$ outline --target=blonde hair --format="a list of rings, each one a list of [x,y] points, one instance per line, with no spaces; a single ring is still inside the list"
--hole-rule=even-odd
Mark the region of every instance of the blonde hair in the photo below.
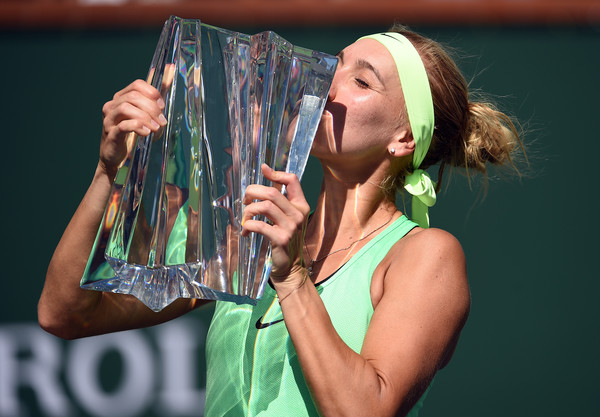
[[[485,101],[471,102],[467,83],[454,61],[439,43],[411,31],[405,26],[395,24],[389,31],[400,33],[410,40],[419,53],[427,71],[433,99],[435,119],[435,127],[431,144],[428,152],[420,167],[424,169],[439,163],[437,191],[441,188],[443,173],[447,166],[464,168],[470,174],[469,170],[479,171],[487,179],[487,163],[499,165],[507,163],[515,167],[511,155],[518,146],[522,147],[518,132],[511,118],[497,109],[493,104]],[[402,171],[381,185],[385,188],[391,187],[395,189],[402,185],[406,171]]]

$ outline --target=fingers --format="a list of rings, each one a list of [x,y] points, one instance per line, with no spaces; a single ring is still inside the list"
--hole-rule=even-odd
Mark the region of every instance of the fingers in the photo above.
[[[126,133],[132,131],[144,136],[148,134],[152,131],[156,131],[162,126],[166,125],[166,120],[160,111],[158,105],[152,106],[148,103],[138,103],[125,101],[113,107],[105,116],[103,124],[105,132],[110,132],[115,126],[120,131]],[[158,116],[154,114],[158,112]]]
[[[125,123],[126,128],[136,128],[140,129],[144,126],[151,131],[155,131],[166,124],[166,120],[162,112],[164,108],[164,102],[159,92],[155,88],[143,81],[137,80],[122,90],[115,94],[112,100],[105,104],[103,108],[105,131],[110,131],[113,126],[117,126],[124,121],[133,121],[136,123]]]
[[[290,215],[297,210],[293,205],[277,188],[255,184],[247,187],[243,200],[243,204],[247,206],[252,204],[252,202],[258,200],[267,201],[277,207],[286,215]],[[271,206],[264,206],[268,208]]]
[[[265,177],[275,183],[273,187],[258,185],[252,185],[247,188],[243,201],[246,206],[244,212],[242,223],[242,235],[247,235],[251,232],[256,232],[262,234],[270,240],[273,246],[285,247],[300,235],[311,208],[307,203],[296,175],[273,170],[266,165],[262,165],[262,170]],[[276,188],[277,185],[285,185],[289,191],[287,197]],[[258,216],[265,216],[270,222],[254,219]]]
[[[258,215],[264,215],[274,223],[284,222],[290,220],[297,225],[301,225],[310,212],[310,207],[306,200],[300,184],[296,175],[279,171],[274,171],[264,163],[261,168],[265,177],[273,182],[273,187],[254,184],[247,187],[244,197],[243,202],[246,206],[244,214],[244,221]],[[278,187],[285,184],[287,191],[287,196],[280,193]]]
[[[159,91],[145,81],[137,80],[115,94],[112,100],[103,105],[103,128],[100,155],[100,160],[107,170],[112,171],[123,161],[128,151],[126,141],[130,134],[134,133],[140,136],[145,136],[157,131],[166,125],[167,121],[163,114],[165,103]]]
[[[292,235],[296,233],[302,226],[305,217],[297,210],[290,213],[286,213],[278,206],[270,200],[265,200],[252,203],[245,207],[243,218],[243,226],[242,235],[245,236],[252,232],[260,233],[269,239],[273,245],[285,245]],[[258,216],[263,216],[270,220],[270,223],[260,220],[254,220]]]
[[[161,96],[159,91],[147,82],[143,80],[139,79],[133,82],[115,94],[114,97],[115,99],[122,96],[127,94],[133,91],[137,91],[141,93],[149,98],[154,100],[158,100]]]
[[[261,169],[262,172],[265,177],[276,185],[284,185],[286,188],[287,199],[298,209],[306,215],[308,215],[310,208],[307,202],[299,180],[295,174],[282,171],[276,171],[274,170],[266,164],[262,164]]]

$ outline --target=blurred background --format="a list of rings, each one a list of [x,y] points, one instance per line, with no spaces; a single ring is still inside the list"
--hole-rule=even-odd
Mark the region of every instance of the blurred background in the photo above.
[[[204,339],[211,313],[208,308],[158,327],[66,342],[45,333],[37,326],[36,305],[53,250],[92,177],[96,165],[103,103],[132,80],[145,77],[163,22],[172,14],[246,33],[273,30],[294,44],[334,54],[361,35],[384,30],[396,20],[453,48],[458,64],[473,88],[491,95],[500,107],[522,123],[530,165],[521,162],[522,178],[495,171],[485,198],[479,181],[470,183],[457,171],[431,211],[433,225],[450,231],[460,239],[467,255],[473,302],[471,314],[451,365],[439,373],[422,411],[421,416],[600,416],[599,384],[600,302],[598,195],[596,162],[600,151],[597,123],[600,64],[600,1],[594,0],[235,0],[1,0],[0,5],[1,154],[2,286],[0,293],[0,416],[202,416],[204,399]],[[314,203],[320,175],[318,164],[311,160],[303,182],[309,198]]]

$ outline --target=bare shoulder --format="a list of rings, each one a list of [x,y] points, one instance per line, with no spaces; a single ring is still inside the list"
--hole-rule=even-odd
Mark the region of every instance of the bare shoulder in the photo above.
[[[459,241],[450,233],[441,229],[432,228],[428,229],[415,228],[408,234],[394,245],[388,255],[391,266],[400,267],[425,268],[430,270],[437,267],[455,265],[464,265],[465,261],[464,253]]]
[[[388,267],[387,272],[395,276],[397,271],[412,271],[411,275],[424,273],[433,278],[432,273],[455,270],[465,271],[465,256],[462,247],[457,239],[450,233],[441,229],[432,228],[428,229],[415,228],[393,246],[386,257]]]
[[[417,250],[426,254],[429,252],[440,252],[451,251],[463,256],[462,248],[458,240],[450,233],[444,230],[435,228],[423,229],[417,227],[410,232],[393,247],[392,251],[401,251],[405,249],[412,250]]]
[[[468,287],[465,256],[462,247],[457,239],[449,232],[439,229],[432,228],[428,229],[415,228],[393,246],[380,265],[375,275],[372,290],[372,298],[375,306],[384,294],[416,293],[433,294],[437,293],[449,295],[462,304],[468,304],[470,296]],[[427,300],[427,296],[421,300]]]

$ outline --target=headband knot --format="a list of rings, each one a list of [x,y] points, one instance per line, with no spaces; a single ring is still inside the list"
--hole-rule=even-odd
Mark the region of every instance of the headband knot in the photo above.
[[[406,37],[397,32],[389,32],[366,36],[360,39],[368,38],[378,41],[389,51],[395,62],[400,81],[413,138],[415,142],[415,150],[413,154],[413,166],[416,170],[405,178],[405,189],[413,196],[412,213],[413,221],[425,228],[429,227],[428,207],[434,206],[436,198],[433,183],[426,172],[418,168],[428,152],[433,135],[434,123],[434,112],[433,101],[427,73],[418,51]]]
[[[435,186],[428,173],[421,169],[416,169],[405,177],[405,183],[404,187],[406,191],[412,195],[412,214],[413,220],[422,227],[429,228],[429,222],[428,207],[432,207],[436,202],[436,197]]]

